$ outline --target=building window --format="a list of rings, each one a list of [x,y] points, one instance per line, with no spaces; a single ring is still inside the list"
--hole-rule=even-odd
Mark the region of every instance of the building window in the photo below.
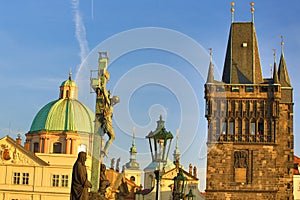
[[[22,173],[22,184],[24,185],[28,185],[29,183],[29,173]]]
[[[35,153],[39,152],[39,144],[40,143],[36,142],[35,141],[34,146],[33,152]]]
[[[229,125],[229,132],[230,134],[234,134],[234,121],[232,120],[230,120]]]
[[[254,87],[252,86],[246,86],[245,90],[246,88],[246,92],[254,92]]]
[[[29,185],[29,173],[26,173],[14,172],[13,177],[13,184],[18,184]],[[22,183],[21,181],[22,179]]]
[[[61,175],[61,186],[64,187],[68,187],[69,177],[68,175]]]
[[[222,129],[221,133],[225,135],[226,133],[226,122],[224,120],[222,123]]]
[[[133,176],[131,176],[130,179],[132,182],[135,182],[135,177]]]
[[[61,152],[62,148],[62,144],[59,142],[57,142],[53,144],[53,153],[63,153]]]
[[[287,173],[289,176],[290,172],[290,169],[288,167],[287,169]]]
[[[255,135],[256,123],[253,121],[251,121],[250,124],[250,132],[249,130],[250,134]]]
[[[63,175],[53,174],[52,177],[52,186],[55,187],[68,187],[69,179],[69,175]]]
[[[59,175],[52,175],[52,186],[55,187],[59,187]]]
[[[14,172],[13,183],[16,184],[20,184],[20,179],[21,173],[19,172]]]

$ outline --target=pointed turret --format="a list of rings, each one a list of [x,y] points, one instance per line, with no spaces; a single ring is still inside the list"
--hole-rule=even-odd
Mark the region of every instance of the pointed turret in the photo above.
[[[178,162],[179,164],[180,160],[180,155],[181,155],[180,151],[178,147],[178,139],[179,135],[178,134],[178,129],[176,132],[176,144],[175,149],[173,155],[174,161],[172,162],[177,163]]]
[[[279,83],[277,70],[276,61],[276,52],[274,48],[273,50],[274,52],[273,57],[274,55],[274,59],[273,74],[273,82],[274,84],[278,84]]]
[[[138,162],[136,162],[136,156],[137,150],[135,146],[135,127],[133,131],[132,141],[132,145],[130,149],[130,161],[127,163],[126,163],[125,167],[126,165],[126,169],[139,169],[139,165],[140,166]]]
[[[283,51],[284,43],[282,39],[281,45],[281,55],[279,64],[278,73],[279,83],[280,83],[282,87],[291,87],[291,84],[288,72],[286,65],[285,59],[284,57],[284,53]],[[280,37],[282,38],[282,36]]]
[[[229,84],[257,84],[263,82],[262,74],[262,70],[260,62],[259,49],[256,35],[256,31],[254,25],[254,11],[253,4],[251,4],[252,22],[232,22],[229,36],[226,54],[224,68],[223,72],[222,81]]]
[[[213,83],[214,81],[214,72],[212,60],[212,48],[209,48],[210,52],[210,61],[208,73],[207,80],[206,84],[207,83]]]

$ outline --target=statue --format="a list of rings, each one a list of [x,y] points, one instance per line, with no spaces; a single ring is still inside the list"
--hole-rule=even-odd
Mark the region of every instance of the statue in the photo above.
[[[101,167],[100,174],[99,188],[98,192],[99,192],[103,195],[105,194],[106,190],[110,185],[110,183],[106,176],[106,166],[104,164],[100,164],[102,165],[99,167]]]
[[[115,159],[116,158],[112,158],[111,161],[111,165],[110,169],[114,169]]]
[[[119,98],[115,96],[114,95],[111,99],[110,92],[106,90],[105,85],[104,83],[101,83],[101,87],[97,89],[97,95],[101,101],[99,110],[100,112],[99,120],[101,124],[100,128],[103,130],[103,134],[107,134],[109,138],[106,142],[105,146],[102,153],[106,156],[108,155],[108,150],[110,146],[115,139],[115,136],[112,124],[113,110],[113,106],[117,103],[119,102]]]
[[[88,192],[88,188],[91,188],[92,186],[90,182],[87,178],[87,172],[85,164],[86,158],[86,153],[84,152],[80,152],[76,161],[73,166],[72,177],[71,189],[70,200],[88,200],[89,195]]]
[[[119,172],[120,170],[120,165],[119,167],[120,163],[120,158],[118,158],[117,161],[116,167],[116,171]]]
[[[190,162],[189,167],[189,174],[192,174],[193,168],[192,164]]]
[[[197,168],[198,167],[194,166],[193,171],[193,176],[197,178]]]

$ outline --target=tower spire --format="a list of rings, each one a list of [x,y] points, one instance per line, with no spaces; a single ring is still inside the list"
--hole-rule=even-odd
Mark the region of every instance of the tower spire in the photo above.
[[[133,128],[132,143],[132,145],[129,152],[130,154],[130,160],[129,162],[125,164],[127,170],[128,169],[139,169],[139,164],[136,160],[137,148],[136,150],[135,143],[135,130],[136,130],[134,126]]]
[[[254,6],[254,2],[251,2],[250,4],[251,8],[252,18],[252,23],[254,23],[254,9],[255,11]]]
[[[282,87],[291,87],[291,84],[287,68],[284,56],[284,50],[283,52],[284,44],[283,37],[282,35],[280,36],[281,40],[281,55],[278,69],[278,73],[279,83],[280,83]]]
[[[234,20],[234,15],[235,9],[234,8],[235,2],[232,1],[231,4],[231,21],[233,24]]]
[[[278,84],[278,77],[276,63],[276,55],[277,57],[276,53],[276,49],[272,49],[273,51],[274,60],[273,73],[273,82],[274,84]]]
[[[208,73],[207,79],[207,83],[213,83],[214,79],[214,72],[212,60],[212,48],[208,48],[208,49],[210,52],[210,61]]]
[[[179,132],[180,131],[176,130],[176,144],[175,149],[173,154],[174,160],[174,162],[175,164],[180,162],[180,157],[181,153],[180,155],[180,149],[179,151],[178,144]]]

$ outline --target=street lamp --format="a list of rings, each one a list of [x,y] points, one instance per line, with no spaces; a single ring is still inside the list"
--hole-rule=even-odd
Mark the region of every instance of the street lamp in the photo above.
[[[161,168],[165,166],[166,165],[169,152],[171,143],[173,136],[171,132],[166,130],[164,126],[164,121],[162,120],[162,116],[160,116],[160,120],[157,121],[157,127],[155,131],[151,131],[146,137],[149,141],[151,154],[152,158],[152,161],[157,163],[157,168],[154,172],[156,181],[156,200],[159,200],[159,185],[161,173]]]
[[[195,196],[192,192],[192,189],[190,189],[189,192],[185,197],[187,197],[187,200],[193,200]]]
[[[180,200],[184,199],[184,193],[187,181],[187,178],[183,175],[183,171],[180,167],[179,169],[179,173],[177,173],[177,176],[172,180],[174,180],[173,197],[174,200]]]

